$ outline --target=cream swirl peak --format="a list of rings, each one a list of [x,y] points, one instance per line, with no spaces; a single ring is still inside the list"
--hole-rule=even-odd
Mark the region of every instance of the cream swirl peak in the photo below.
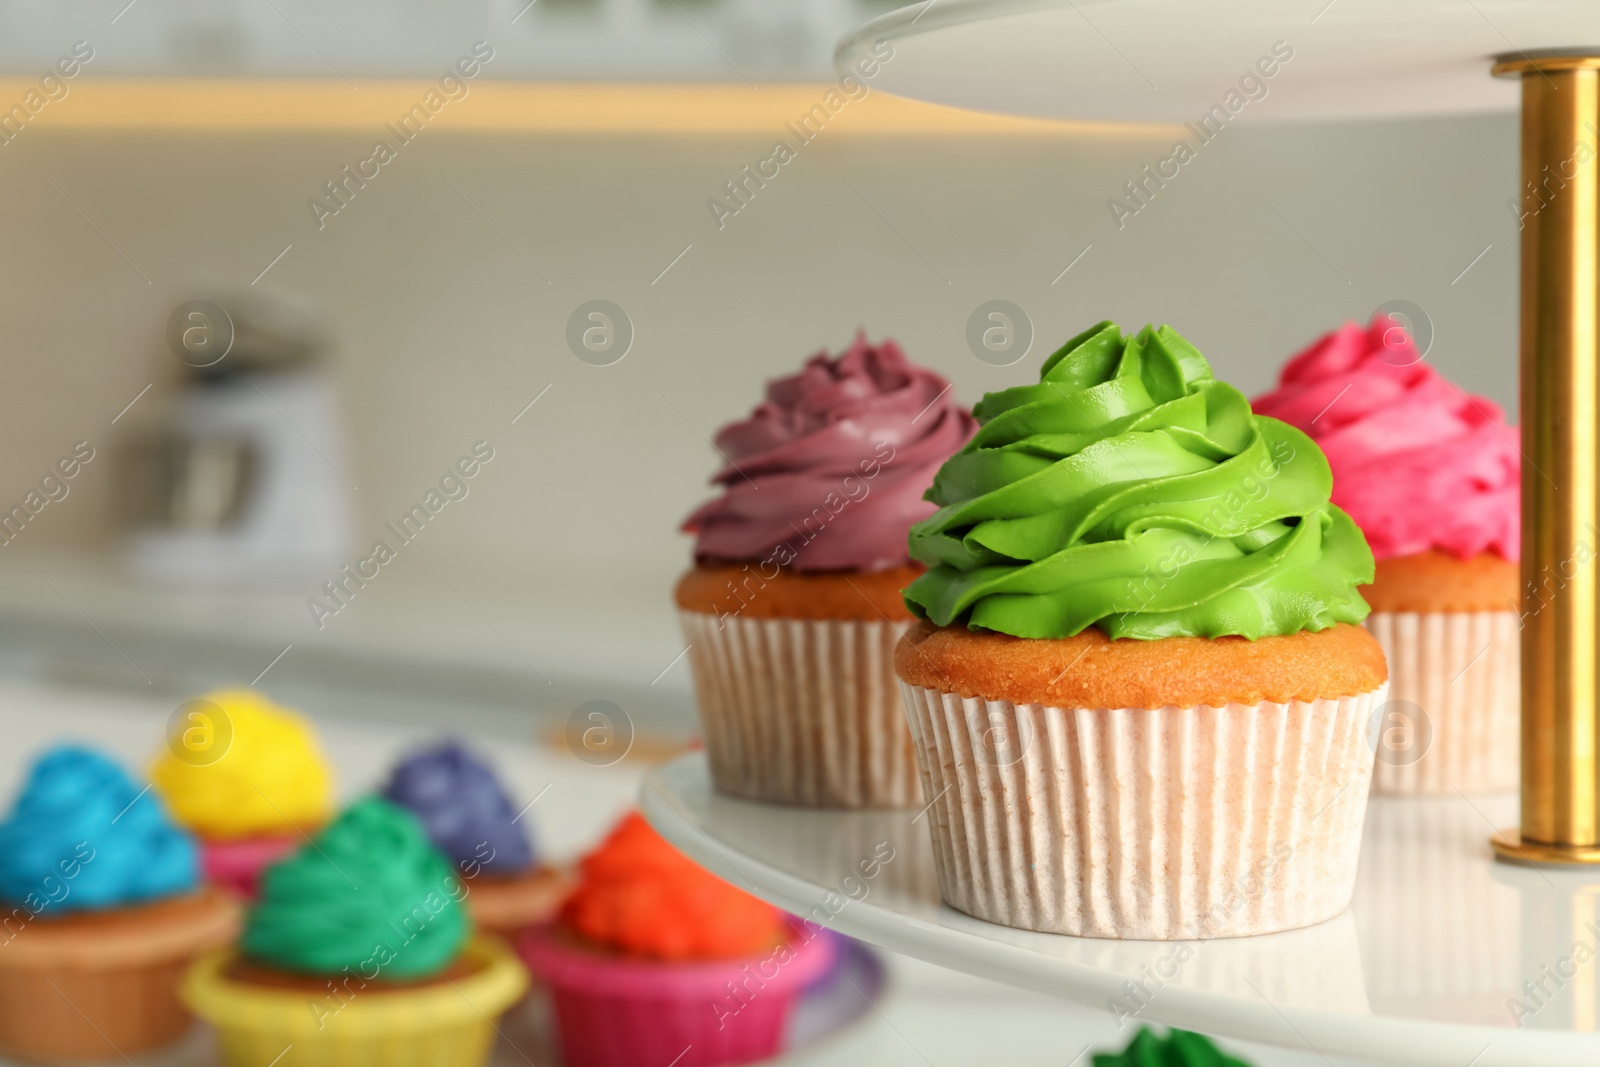
[[[682,529],[697,536],[695,561],[704,564],[762,561],[797,571],[878,570],[908,563],[907,530],[936,510],[922,496],[942,463],[965,444],[977,427],[974,419],[956,404],[947,379],[908,360],[892,339],[872,346],[862,331],[847,350],[835,358],[823,351],[809,359],[799,373],[769,381],[765,399],[746,419],[724,426],[714,440],[728,464],[712,478],[724,491],[691,514]]]
[[[1520,457],[1518,428],[1508,426],[1501,408],[1488,398],[1466,394],[1425,363],[1405,329],[1391,317],[1379,315],[1364,329],[1354,321],[1326,334],[1284,365],[1278,389],[1254,401],[1255,411],[1293,424],[1315,439],[1327,456],[1333,475],[1332,501],[1346,510],[1364,531],[1376,557],[1381,559],[1439,549],[1463,558],[1490,551],[1514,562],[1520,554]]]

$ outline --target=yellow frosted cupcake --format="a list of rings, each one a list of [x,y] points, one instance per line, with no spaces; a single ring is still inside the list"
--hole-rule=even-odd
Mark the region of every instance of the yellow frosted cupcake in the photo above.
[[[281,707],[252,689],[219,690],[186,705],[169,732],[167,748],[151,767],[151,781],[165,799],[175,819],[202,840],[204,872],[209,880],[251,897],[261,871],[317,831],[329,820],[332,800],[331,772],[309,723],[298,714]]]

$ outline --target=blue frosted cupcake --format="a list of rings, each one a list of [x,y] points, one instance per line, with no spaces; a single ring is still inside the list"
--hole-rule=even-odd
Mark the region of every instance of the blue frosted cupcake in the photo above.
[[[237,928],[237,905],[221,891],[202,887],[198,848],[193,838],[173,823],[157,794],[132,781],[120,765],[93,749],[66,745],[47,751],[33,765],[0,831],[0,1049],[13,1057],[42,1061],[110,1059],[160,1046],[178,1037],[189,1025],[189,1016],[178,1000],[177,989],[190,960],[202,950],[226,942]]]
[[[563,872],[539,862],[524,809],[514,806],[490,765],[456,741],[442,741],[408,756],[394,768],[382,795],[415,814],[437,849],[453,863],[468,894],[468,908],[479,928],[510,937],[530,925],[550,918],[572,884]]]

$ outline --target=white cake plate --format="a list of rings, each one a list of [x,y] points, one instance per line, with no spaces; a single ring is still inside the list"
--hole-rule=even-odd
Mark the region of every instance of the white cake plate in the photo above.
[[[1459,1067],[1595,1067],[1600,1052],[1600,870],[1521,867],[1493,861],[1488,832],[1516,821],[1515,798],[1376,799],[1370,804],[1355,901],[1347,913],[1315,927],[1262,937],[1173,943],[1084,939],[1022,931],[980,921],[940,904],[927,819],[914,811],[834,812],[765,805],[727,798],[713,791],[703,753],[681,757],[647,777],[640,799],[645,816],[669,841],[716,874],[776,905],[867,942],[947,967],[1132,1016],[1133,1021],[1179,1026],[1216,1035],[1380,1062]]]
[[[1487,835],[1519,820],[1513,799],[1376,800],[1370,810],[1355,901],[1347,914],[1319,926],[1275,936],[1200,943],[1175,967],[1172,946],[1036,935],[985,924],[939,905],[928,843],[901,814],[848,815],[763,808],[714,796],[700,762],[678,762],[646,784],[645,804],[670,838],[705,864],[794,910],[808,911],[878,839],[893,841],[899,855],[864,901],[843,907],[833,924],[864,939],[948,966],[1079,1000],[1213,1033],[1369,1059],[1454,1066],[1600,1064],[1600,868],[1540,869],[1494,862]],[[873,88],[949,105],[1045,117],[1188,123],[1183,139],[1205,141],[1231,122],[1439,114],[1516,108],[1520,84],[1490,77],[1491,57],[1593,56],[1600,45],[1600,1],[1572,0],[923,0],[869,23],[842,41],[836,56],[840,72],[872,73]],[[1593,163],[1584,161],[1582,194],[1531,205],[1523,240],[1525,424],[1548,425],[1567,398],[1530,386],[1594,366]],[[1588,841],[1558,819],[1578,807],[1594,770],[1581,745],[1562,740],[1592,724],[1595,710],[1563,700],[1525,713],[1525,726],[1559,738],[1555,752],[1528,773],[1550,793],[1530,814],[1555,852],[1576,852]],[[1579,95],[1595,89],[1571,59],[1523,70],[1524,178],[1574,153],[1570,145],[1594,137]],[[1555,501],[1541,498],[1524,545],[1569,544],[1564,515],[1590,516],[1592,439],[1560,439],[1537,458],[1574,462]],[[1549,614],[1544,648],[1581,647],[1593,635],[1574,620]],[[1540,675],[1582,676],[1587,664],[1538,661]],[[1592,422],[1592,405],[1567,422]]]
[[[1180,122],[1197,120],[1235,90],[1244,101],[1229,120],[1337,118],[1515,110],[1518,85],[1489,77],[1491,55],[1600,43],[1600,4],[1590,0],[1021,0],[925,0],[870,21],[841,42],[835,55],[841,72],[850,71],[883,40],[892,54],[869,82],[873,88],[926,101],[987,111],[1084,120]],[[1239,81],[1253,71],[1264,95],[1249,100]],[[1279,41],[1294,53],[1288,62],[1276,61],[1272,50]],[[1256,65],[1264,58],[1274,74],[1264,78]]]

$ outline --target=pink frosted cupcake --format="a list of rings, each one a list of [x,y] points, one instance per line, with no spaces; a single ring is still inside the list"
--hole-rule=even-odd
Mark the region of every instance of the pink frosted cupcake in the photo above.
[[[893,671],[893,645],[912,620],[899,592],[923,571],[907,554],[907,530],[935,510],[922,496],[940,465],[969,439],[977,424],[955,403],[947,380],[910,362],[892,340],[873,347],[862,335],[838,358],[818,353],[797,374],[769,382],[766,399],[747,418],[721,428],[714,443],[728,463],[713,479],[722,492],[690,516],[683,529],[696,535],[695,564],[676,589],[713,779],[721,791],[755,799],[823,807],[904,807],[919,804],[919,780]]]
[[[796,996],[832,961],[832,943],[817,926],[809,926],[736,889],[691,862],[652,830],[639,814],[630,814],[581,865],[581,880],[554,923],[532,928],[520,943],[525,960],[550,988],[562,1061],[569,1067],[629,1067],[649,1063],[707,1067],[769,1059],[778,1053]]]
[[[1516,789],[1519,771],[1519,628],[1520,468],[1518,433],[1493,401],[1464,393],[1425,362],[1398,321],[1380,314],[1364,329],[1352,322],[1326,335],[1285,364],[1277,390],[1254,401],[1255,410],[1301,428],[1324,449],[1334,476],[1332,499],[1361,526],[1377,560],[1375,582],[1360,591],[1373,609],[1365,624],[1382,644],[1390,667],[1390,693],[1372,738],[1378,749],[1372,788],[1383,793],[1491,792]]]

